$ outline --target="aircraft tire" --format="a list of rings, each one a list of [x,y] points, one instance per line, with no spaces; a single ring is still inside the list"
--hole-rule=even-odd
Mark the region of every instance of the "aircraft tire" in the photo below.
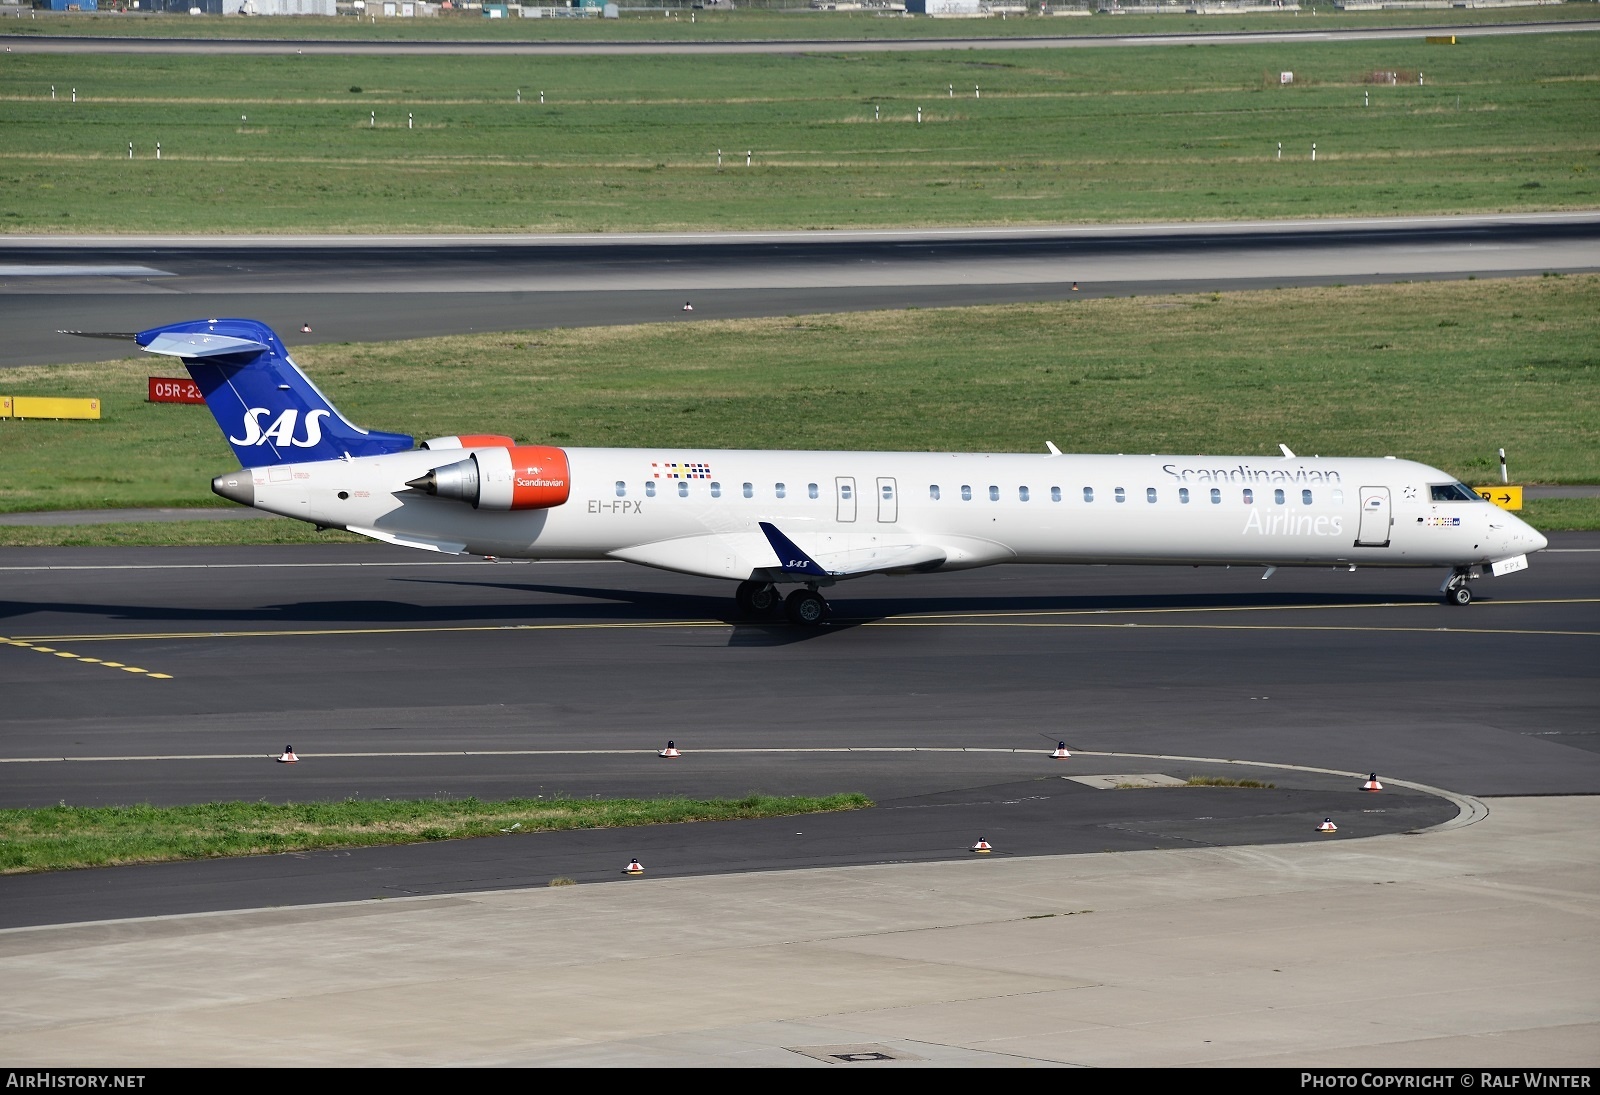
[[[1446,594],[1446,603],[1464,607],[1472,602],[1473,595],[1469,587],[1464,582],[1449,589]]]
[[[829,608],[826,600],[818,593],[809,589],[797,589],[789,594],[784,602],[785,613],[791,622],[800,626],[818,626],[829,616]]]
[[[778,606],[780,598],[776,588],[769,583],[753,581],[740,582],[736,592],[736,600],[741,616],[756,618],[768,615]]]

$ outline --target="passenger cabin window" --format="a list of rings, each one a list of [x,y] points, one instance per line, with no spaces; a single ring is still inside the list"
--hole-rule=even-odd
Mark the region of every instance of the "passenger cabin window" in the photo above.
[[[1253,490],[1249,488],[1245,488],[1242,492],[1242,499],[1245,504],[1253,504],[1254,499],[1253,494]]]
[[[936,484],[930,484],[929,489],[929,495],[930,499],[936,501],[940,499],[940,487]]]
[[[652,498],[656,496],[656,485],[654,481],[647,481],[645,485],[645,492],[646,496]]]
[[[1178,493],[1180,504],[1188,504],[1190,501],[1190,497],[1188,488],[1184,487],[1179,489]]]
[[[1210,488],[1210,499],[1213,504],[1221,504],[1221,492],[1219,488]]]
[[[1018,491],[1019,501],[1026,502],[1030,500],[1030,489],[1026,486],[1019,486]]]
[[[972,490],[970,485],[963,484],[960,489],[961,496],[963,501],[970,501],[972,498]]]
[[[839,488],[841,498],[847,500],[853,498],[853,490],[851,485],[847,484],[841,484]]]
[[[749,482],[744,482],[742,485],[742,496],[748,499],[753,497],[753,484]]]
[[[1343,500],[1342,490],[1334,490],[1331,494],[1331,501],[1335,506],[1342,504]]]
[[[710,493],[713,498],[721,498],[721,487],[720,482],[714,481],[710,483]]]
[[[1301,492],[1301,498],[1302,504],[1308,506],[1313,503],[1313,495],[1311,489],[1303,489]]]
[[[1054,502],[1060,502],[1062,499],[1062,489],[1058,486],[1052,486],[1050,489],[1051,500]]]
[[[1279,488],[1274,490],[1274,502],[1279,505],[1285,504],[1285,493],[1283,489]]]
[[[882,500],[888,501],[892,501],[894,496],[894,489],[892,485],[885,483],[880,486]]]
[[[616,496],[620,498],[626,496],[626,485],[624,481],[615,481],[615,490]]]
[[[1146,490],[1147,503],[1155,503],[1157,500],[1157,489],[1152,487]]]
[[[1432,501],[1437,502],[1464,501],[1481,501],[1480,496],[1469,487],[1459,483],[1429,485]]]
[[[991,501],[998,501],[1000,496],[999,486],[991,485],[988,490],[989,497]]]
[[[819,496],[819,491],[818,484],[814,482],[808,483],[807,490],[809,499],[817,499]]]
[[[1085,486],[1082,491],[1084,503],[1092,503],[1094,500],[1094,488],[1087,486]]]
[[[686,498],[689,493],[689,485],[687,481],[679,481],[677,484],[677,492],[679,497]]]
[[[1126,493],[1125,489],[1121,487],[1114,488],[1114,500],[1118,503],[1125,503],[1126,499]]]
[[[786,484],[779,482],[774,485],[775,498],[782,499],[786,498]]]

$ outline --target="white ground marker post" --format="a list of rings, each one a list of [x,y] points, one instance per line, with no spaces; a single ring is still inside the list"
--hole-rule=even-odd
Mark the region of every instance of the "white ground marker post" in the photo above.
[[[521,89],[517,87],[516,92],[516,102],[520,104],[522,100]]]
[[[52,101],[56,101],[56,88],[53,84],[51,87],[51,97]]]
[[[953,83],[948,85],[949,89],[949,97],[953,98]]]
[[[752,164],[752,156],[753,154],[751,150],[747,150],[747,167],[750,167]]]
[[[161,158],[161,143],[158,141],[155,146],[155,158],[160,161]]]
[[[134,158],[133,143],[130,141],[128,144],[128,157],[131,161]]]
[[[917,124],[921,124],[922,120],[922,109],[919,105],[916,112],[916,118]]]
[[[880,109],[879,105],[875,103],[874,106],[874,120],[877,121],[880,119]]]
[[[539,101],[542,106],[545,102],[545,93],[542,89],[540,92],[540,97]]]
[[[369,112],[370,123],[369,127],[375,127],[375,110]]]
[[[981,91],[978,85],[975,84],[975,99],[981,98]]]
[[[1311,159],[1314,163],[1316,159],[1317,147],[1315,142],[1313,142],[1311,148]]]
[[[1364,91],[1364,107],[1370,107],[1370,91]]]
[[[1281,161],[1282,155],[1282,143],[1280,140],[1277,144],[1277,154],[1276,158]]]
[[[408,130],[414,128],[414,117],[412,113],[408,112]]]
[[[720,169],[722,166],[722,158],[723,154],[720,148],[717,151],[717,167]]]
[[[76,91],[75,87],[71,89],[71,100],[74,104],[76,101]]]
[[[1509,479],[1505,449],[1501,447],[1498,451],[1503,484],[1509,484]]]

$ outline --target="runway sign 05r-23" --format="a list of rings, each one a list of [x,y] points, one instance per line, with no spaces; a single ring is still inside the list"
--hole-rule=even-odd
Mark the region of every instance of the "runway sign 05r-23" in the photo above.
[[[204,404],[204,398],[193,380],[185,378],[148,377],[148,402]]]

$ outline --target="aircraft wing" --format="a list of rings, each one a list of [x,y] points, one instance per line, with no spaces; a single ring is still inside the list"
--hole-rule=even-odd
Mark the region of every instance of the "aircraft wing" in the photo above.
[[[779,571],[792,576],[844,578],[877,573],[935,568],[947,560],[946,550],[930,544],[909,543],[871,544],[812,555],[803,550],[770,522],[760,522],[760,526],[779,561]]]
[[[933,569],[943,564],[949,556],[947,548],[915,541],[904,535],[804,535],[805,549],[768,522],[760,522],[760,531],[710,533],[629,546],[606,553],[612,558],[676,572],[740,581],[764,575],[770,580],[811,578],[826,581],[878,573]]]

